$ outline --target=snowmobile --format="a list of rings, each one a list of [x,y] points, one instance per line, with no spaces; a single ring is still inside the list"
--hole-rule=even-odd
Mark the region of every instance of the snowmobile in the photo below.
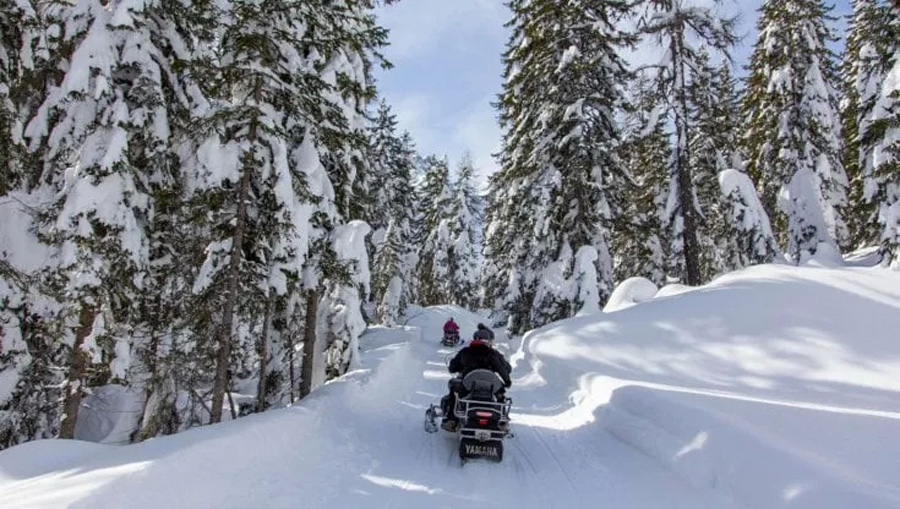
[[[511,399],[502,394],[504,386],[502,379],[492,371],[484,369],[477,369],[466,375],[461,382],[464,395],[460,395],[452,411],[458,422],[455,431],[458,438],[458,454],[463,464],[470,459],[483,458],[499,462],[503,459],[503,439],[515,436],[511,433],[509,416],[512,403]],[[439,426],[434,419],[444,416],[441,408],[432,404],[426,412],[425,430],[430,433],[437,432]]]
[[[458,332],[445,332],[440,343],[444,346],[455,347],[460,343],[460,336]]]

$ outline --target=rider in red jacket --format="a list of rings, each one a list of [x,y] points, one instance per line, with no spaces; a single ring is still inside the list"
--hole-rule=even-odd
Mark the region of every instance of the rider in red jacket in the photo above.
[[[452,317],[444,324],[443,329],[444,334],[459,334],[459,327],[453,319]]]

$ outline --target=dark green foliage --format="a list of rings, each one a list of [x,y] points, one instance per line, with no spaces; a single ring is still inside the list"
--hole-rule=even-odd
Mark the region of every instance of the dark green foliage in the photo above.
[[[520,332],[578,312],[580,290],[561,293],[544,284],[548,278],[571,278],[574,270],[574,253],[586,246],[600,254],[596,266],[597,280],[580,283],[597,287],[603,300],[611,289],[612,269],[607,246],[613,219],[621,210],[614,191],[625,176],[615,149],[621,141],[614,115],[622,100],[622,87],[629,75],[619,54],[633,41],[617,28],[618,19],[627,12],[628,4],[614,0],[590,0],[565,2],[515,0],[510,3],[512,34],[504,54],[504,89],[499,99],[500,121],[504,132],[499,171],[491,177],[486,212],[485,256],[487,260],[486,301],[508,315],[513,332]]]

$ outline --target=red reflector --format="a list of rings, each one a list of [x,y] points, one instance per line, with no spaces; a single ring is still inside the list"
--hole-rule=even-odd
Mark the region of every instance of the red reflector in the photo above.
[[[488,418],[492,416],[492,413],[488,412],[478,411],[476,411],[476,415],[479,417],[488,417]]]
[[[481,425],[483,426],[488,424],[488,420],[484,419],[479,419],[479,425]]]

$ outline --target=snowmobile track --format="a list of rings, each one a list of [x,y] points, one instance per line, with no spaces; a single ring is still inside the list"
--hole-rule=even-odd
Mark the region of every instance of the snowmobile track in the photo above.
[[[581,501],[581,495],[575,483],[572,475],[546,440],[541,432],[536,429],[533,429],[533,433],[537,436],[546,451],[547,451],[554,462],[558,467],[559,472],[563,475],[572,493],[575,494]]]

